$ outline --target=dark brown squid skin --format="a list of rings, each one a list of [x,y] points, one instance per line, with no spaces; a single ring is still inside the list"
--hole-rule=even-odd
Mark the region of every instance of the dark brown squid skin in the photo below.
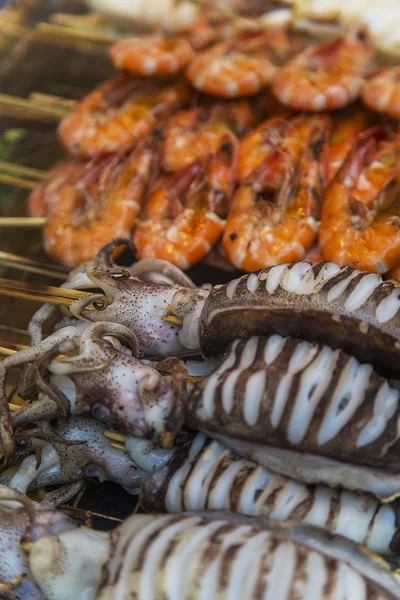
[[[368,364],[360,364],[357,360],[340,350],[333,351],[326,345],[273,335],[269,337],[254,337],[233,342],[220,364],[210,376],[194,383],[190,396],[186,416],[186,427],[205,432],[238,453],[269,468],[308,483],[323,483],[368,491],[384,499],[400,491],[400,406],[399,391],[395,389]]]
[[[304,261],[292,263],[285,267],[285,273],[298,269],[300,282],[309,277],[311,293],[299,293],[295,290],[289,292],[282,283],[282,278],[272,294],[266,288],[270,271],[284,266],[270,267],[245,276],[212,290],[205,302],[199,324],[199,343],[201,351],[205,356],[215,355],[224,351],[231,342],[239,338],[247,338],[253,335],[266,335],[275,334],[300,338],[312,342],[323,342],[334,348],[341,348],[361,361],[372,363],[378,372],[387,377],[400,378],[400,310],[386,322],[378,322],[376,311],[381,302],[395,295],[394,302],[400,302],[400,287],[389,281],[381,281],[361,305],[353,310],[345,307],[347,300],[365,278],[378,276],[348,267],[341,268],[336,274],[329,273],[329,269],[333,264],[324,261],[314,264]],[[345,290],[335,299],[328,302],[328,294],[333,287],[351,278]]]

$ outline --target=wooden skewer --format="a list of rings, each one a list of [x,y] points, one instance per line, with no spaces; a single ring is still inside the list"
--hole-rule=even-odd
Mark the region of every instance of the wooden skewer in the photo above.
[[[67,113],[67,109],[59,106],[44,105],[38,102],[26,98],[22,98],[6,94],[0,93],[0,105],[5,106],[18,107],[16,108],[26,109],[31,111],[34,110],[40,113],[44,113],[47,115],[51,115],[58,120]]]
[[[169,323],[176,325],[182,326],[183,325],[183,321],[181,318],[171,315],[167,315],[169,316],[162,317],[162,320]]]
[[[68,306],[74,301],[92,296],[92,294],[83,291],[66,289],[50,286],[41,285],[18,281],[0,278],[0,295],[36,301],[43,303],[47,303],[59,305]]]
[[[58,25],[51,23],[41,22],[37,24],[36,29],[39,33],[52,34],[58,38],[63,37],[70,37],[90,42],[94,42],[104,44],[110,44],[120,39],[120,36],[114,36],[87,30],[81,30],[74,27],[63,25]]]
[[[4,341],[0,347],[0,354],[4,356],[10,356],[16,353],[19,350],[16,348],[16,344],[10,344],[10,347],[8,347],[7,343],[5,342]],[[19,348],[22,349],[24,348]]]
[[[6,252],[0,251],[0,264],[8,267],[54,278],[62,280],[66,280],[69,270],[61,266],[58,268],[49,265],[46,261],[42,261],[38,259],[32,259],[27,257],[23,257]]]
[[[0,227],[7,228],[38,228],[43,227],[46,223],[46,218],[42,217],[0,217]],[[33,185],[29,185],[29,188],[37,186],[33,181],[28,183]],[[0,175],[0,181],[4,180],[3,176]],[[7,178],[11,180],[11,177]],[[6,181],[10,183],[12,182]]]
[[[66,112],[72,109],[77,103],[77,101],[73,99],[47,94],[36,92],[30,93],[28,98],[35,104],[41,103],[39,104],[58,107],[61,109],[64,108]]]
[[[0,161],[0,171],[4,171],[11,174],[20,175],[24,177],[35,179],[37,180],[50,179],[51,177],[50,173],[47,171],[33,168],[5,161]]]
[[[38,181],[43,180],[47,180],[51,178],[51,175],[48,171],[36,169],[4,161],[0,161],[0,183],[2,183],[25,189],[34,189],[37,185]]]
[[[8,175],[4,173],[0,173],[0,183],[5,183],[3,184],[14,186],[19,188],[33,190],[37,185],[37,181],[30,180],[12,176],[13,175]]]

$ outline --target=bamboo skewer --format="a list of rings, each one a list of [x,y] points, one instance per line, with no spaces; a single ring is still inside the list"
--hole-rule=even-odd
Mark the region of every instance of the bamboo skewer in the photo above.
[[[35,181],[12,176],[4,173],[0,173],[0,183],[2,183],[24,189],[28,189],[31,190],[35,188],[37,184]]]
[[[43,227],[46,223],[47,219],[44,217],[0,217],[0,227],[9,228],[39,228]],[[4,180],[0,174],[0,181]],[[32,187],[36,187],[35,183]]]
[[[44,170],[37,169],[5,161],[0,161],[0,171],[4,171],[11,174],[20,175],[20,176],[38,180],[49,179],[52,177],[48,171]]]
[[[8,106],[16,108],[24,109],[32,111],[33,110],[39,113],[44,113],[48,116],[52,116],[58,121],[67,111],[65,107],[47,104],[47,105],[38,102],[28,98],[22,98],[6,94],[0,93],[0,106]]]
[[[117,41],[121,37],[95,32],[97,31],[81,30],[71,26],[52,24],[54,23],[41,22],[37,24],[36,29],[39,33],[50,34],[58,38],[63,37],[68,37],[89,42],[93,42],[103,44],[111,44]]]
[[[87,292],[29,283],[0,278],[0,295],[8,296],[23,299],[58,305],[68,306],[74,301],[89,297],[93,295]]]
[[[0,161],[0,183],[2,183],[25,189],[35,189],[39,181],[51,179],[51,174],[47,171],[33,168],[5,161]]]
[[[37,92],[30,92],[28,99],[35,104],[39,103],[43,105],[53,106],[58,108],[61,110],[63,107],[67,112],[74,107],[77,103],[77,101],[73,99]]]
[[[36,259],[32,259],[27,257],[23,257],[13,254],[1,251],[0,252],[0,264],[8,267],[54,278],[62,280],[66,279],[69,271],[62,267],[49,266],[47,262]]]

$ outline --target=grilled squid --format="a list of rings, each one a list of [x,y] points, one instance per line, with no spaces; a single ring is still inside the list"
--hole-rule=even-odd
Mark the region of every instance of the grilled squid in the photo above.
[[[200,351],[206,356],[213,356],[224,351],[228,344],[238,338],[275,333],[294,336],[310,341],[324,342],[335,348],[341,348],[363,361],[372,363],[380,373],[394,378],[400,369],[400,289],[396,283],[382,280],[380,276],[348,267],[341,268],[334,263],[301,261],[287,265],[278,265],[232,280],[229,284],[217,286],[211,290],[151,282],[141,282],[105,271],[87,270],[86,276],[112,300],[107,306],[88,308],[90,298],[71,304],[71,310],[76,317],[92,320],[113,320],[123,323],[138,334],[140,347],[146,353],[172,354],[190,349]],[[181,320],[181,325],[172,325],[169,333],[164,335],[166,322],[162,319],[171,314]]]
[[[186,425],[195,430],[202,430],[237,452],[273,470],[308,483],[321,483],[369,492],[383,498],[398,494],[400,489],[400,433],[399,420],[400,414],[399,391],[389,385],[388,381],[376,373],[370,364],[363,364],[341,350],[334,350],[326,345],[273,335],[268,337],[254,337],[233,342],[217,369],[208,377],[194,383],[188,405]]]
[[[117,239],[101,248],[92,263],[85,263],[71,272],[66,282],[61,285],[62,288],[89,291],[97,288],[100,293],[94,294],[89,301],[79,301],[73,305],[72,314],[88,321],[107,321],[125,324],[133,329],[139,340],[141,352],[153,355],[175,354],[184,350],[178,339],[179,327],[163,322],[162,317],[166,315],[169,302],[176,290],[182,288],[195,288],[193,281],[177,267],[166,261],[158,259],[147,259],[136,262],[122,270],[113,260],[113,253],[125,248],[135,251],[130,240]],[[33,316],[28,327],[32,345],[42,342],[44,324],[57,313],[56,305],[44,304]],[[132,296],[129,303],[126,296],[131,292]],[[168,285],[177,286],[169,290]],[[86,305],[94,303],[90,308]]]
[[[6,455],[10,455],[16,449],[4,385],[8,370],[35,361],[36,384],[45,395],[39,400],[29,404],[14,418],[14,428],[30,423],[62,416],[91,416],[102,423],[121,432],[157,440],[163,445],[170,444],[170,436],[182,426],[183,408],[186,397],[186,371],[183,363],[174,358],[166,359],[170,375],[165,375],[138,360],[136,336],[123,325],[102,322],[90,324],[80,336],[75,328],[65,328],[47,338],[39,345],[22,351],[2,361],[0,368],[0,401],[3,407],[0,420],[2,427],[2,438]],[[120,347],[118,339],[126,343],[131,348]],[[49,382],[45,376],[48,371],[53,375]],[[67,356],[59,357],[67,352]]]
[[[192,342],[197,343],[204,355],[214,355],[225,350],[228,344],[238,338],[275,333],[284,336],[292,336],[311,341],[325,342],[334,348],[340,348],[364,362],[370,362],[385,376],[396,377],[400,371],[400,290],[397,283],[383,280],[379,275],[360,271],[351,267],[341,268],[333,262],[312,263],[307,260],[287,265],[277,265],[233,280],[228,284],[214,288],[206,300],[199,322],[198,339]]]
[[[23,546],[29,546],[30,542],[36,542],[45,536],[56,536],[67,532],[76,533],[78,528],[74,521],[62,513],[35,503],[16,491],[0,486],[0,597],[4,600],[44,600],[45,597],[37,585],[29,567],[29,562]]]
[[[129,493],[137,493],[145,473],[133,462],[128,453],[111,446],[108,439],[104,435],[105,426],[91,419],[72,418],[65,424],[60,426],[55,430],[48,428],[33,435],[17,435],[17,450],[22,445],[26,454],[21,463],[10,469],[11,473],[1,478],[0,482],[23,493],[50,486],[61,486],[55,491],[50,492],[44,496],[43,502],[55,506],[65,502],[71,498],[87,479],[96,479],[100,481],[112,481],[123,486]]]
[[[188,511],[217,510],[263,517],[279,521],[288,520],[318,526],[333,534],[339,534],[367,547],[378,554],[400,554],[400,531],[398,523],[398,502],[383,505],[370,495],[358,494],[321,485],[306,485],[274,472],[236,455],[216,441],[198,433],[190,446],[175,452],[166,465],[154,471],[144,480],[141,493],[142,505],[145,511],[177,513]]]
[[[39,540],[30,555],[30,569],[49,600],[62,600],[73,597],[79,600],[127,600],[131,598],[153,600],[164,598],[171,600],[194,599],[246,600],[295,598],[299,600],[395,600],[400,598],[400,579],[392,573],[385,562],[351,542],[340,537],[333,538],[327,534],[310,526],[273,524],[262,518],[257,519],[221,513],[187,513],[179,515],[157,516],[133,515],[111,533],[108,556],[103,557],[87,551],[87,545],[94,545],[91,530],[79,530],[80,544],[73,544],[74,535],[67,533]],[[103,567],[96,592],[89,593],[89,586],[85,586],[85,596],[73,586],[73,595],[65,596],[65,586],[60,586],[60,581],[77,582],[81,573],[91,574],[94,589],[96,557]]]

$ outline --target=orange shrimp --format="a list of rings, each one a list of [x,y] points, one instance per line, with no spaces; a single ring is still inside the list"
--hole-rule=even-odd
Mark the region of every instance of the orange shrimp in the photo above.
[[[79,170],[81,170],[84,164],[80,161],[76,160],[65,160],[57,163],[49,172],[51,176],[50,180],[43,180],[37,185],[30,195],[27,201],[27,210],[29,215],[33,217],[46,217],[48,210],[48,204],[50,198],[54,199],[57,189]]]
[[[303,148],[307,142],[310,134],[310,124],[314,128],[318,127],[328,135],[331,127],[331,120],[327,114],[317,116],[300,115],[289,121],[281,118],[271,118],[263,123],[241,140],[239,156],[238,179],[240,183],[251,183],[256,192],[271,188],[276,188],[282,184],[287,172],[288,165],[296,165]],[[322,153],[321,158],[325,158]]]
[[[101,154],[110,154],[117,151],[122,152],[129,150],[137,140],[146,136],[159,118],[163,118],[172,111],[183,107],[189,101],[189,89],[184,85],[179,83],[168,87],[162,87],[146,80],[134,79],[120,74],[102,83],[89,94],[66,116],[62,120],[58,129],[59,138],[65,147],[73,154],[88,158],[92,158]]]
[[[229,259],[237,267],[249,272],[276,264],[301,260],[314,244],[317,234],[319,206],[323,191],[324,178],[321,172],[320,158],[324,150],[324,141],[327,135],[326,129],[318,122],[311,123],[308,142],[296,168],[289,164],[283,184],[279,191],[257,192],[252,184],[241,185],[234,195],[223,238],[224,248]],[[278,166],[282,165],[280,154],[277,149]],[[274,168],[270,160],[268,168]]]
[[[127,38],[117,41],[111,48],[109,54],[115,69],[124,70],[135,75],[146,77],[153,76],[171,77],[175,75],[186,67],[194,56],[194,52],[189,42],[182,38],[177,37],[173,38],[169,38],[161,34],[149,34],[131,38]]]
[[[228,41],[217,44],[210,49],[201,53],[194,58],[187,69],[187,77],[190,83],[198,90],[217,96],[229,98],[254,95],[267,86],[276,72],[276,61],[288,55],[291,47],[285,32],[277,29],[259,30],[242,32]]]
[[[394,119],[400,119],[400,66],[396,66],[391,68],[386,69],[382,72],[365,83],[362,92],[362,100],[368,107],[374,110],[385,114]]]
[[[319,242],[324,258],[335,262],[340,265],[348,265],[359,269],[380,273],[384,273],[397,265],[400,261],[400,198],[397,179],[400,169],[400,139],[398,138],[376,149],[376,140],[372,137],[361,140],[349,156],[338,175],[328,188],[323,207],[319,235]]]
[[[203,258],[217,242],[222,233],[235,179],[237,160],[237,141],[231,133],[225,136],[215,154],[210,157],[206,163],[199,159],[165,181],[151,193],[145,204],[144,219],[140,221],[134,233],[133,240],[140,258],[159,258],[167,260],[183,269],[188,268]]]
[[[354,144],[358,135],[367,130],[371,124],[371,115],[360,107],[350,107],[339,113],[329,141],[329,156],[328,183],[332,181],[338,172]]]
[[[363,29],[354,34],[321,44],[302,51],[285,65],[275,77],[272,83],[272,91],[282,104],[300,110],[320,111],[333,110],[346,106],[355,100],[360,94],[364,80],[373,58],[372,44],[369,36]]]
[[[54,192],[56,198],[49,203],[50,208],[46,224],[43,231],[45,249],[53,259],[66,265],[72,267],[93,259],[99,249],[116,238],[129,238],[141,207],[142,198],[151,174],[153,152],[149,147],[140,145],[126,158],[111,156],[94,160]]]
[[[288,160],[293,164],[297,162],[302,146],[300,138],[293,124],[286,120],[279,118],[271,118],[261,124],[241,140],[239,154],[238,177],[240,183],[251,183],[255,192],[260,191],[267,187],[274,188],[281,184],[287,168]],[[274,168],[268,168],[272,161]]]
[[[215,152],[226,133],[231,131],[236,135],[240,136],[250,128],[256,124],[258,117],[256,110],[249,102],[245,101],[228,102],[219,103],[190,110],[181,111],[173,115],[167,122],[163,129],[163,141],[160,159],[160,164],[165,172],[175,172],[190,164],[200,157],[209,155]]]
[[[201,50],[221,39],[223,29],[227,21],[226,17],[217,17],[205,16],[192,24],[181,29],[171,38],[161,33],[145,34],[131,38],[126,38],[118,41],[110,48],[109,55],[113,64],[116,69],[126,71],[135,75],[146,77],[158,76],[165,77],[171,77],[182,71],[194,57],[194,51]]]

